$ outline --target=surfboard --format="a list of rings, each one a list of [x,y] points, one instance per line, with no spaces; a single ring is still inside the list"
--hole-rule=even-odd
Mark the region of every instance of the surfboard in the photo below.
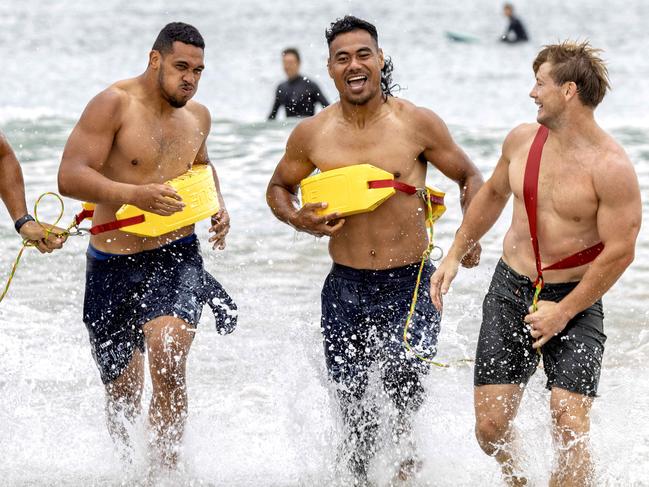
[[[453,42],[468,43],[474,43],[479,42],[480,39],[478,37],[468,34],[450,31],[445,31],[445,35],[447,39]]]

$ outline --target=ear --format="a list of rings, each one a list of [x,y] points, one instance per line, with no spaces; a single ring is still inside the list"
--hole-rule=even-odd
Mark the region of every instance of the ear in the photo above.
[[[149,54],[149,66],[156,70],[159,68],[161,61],[161,55],[159,51],[155,50],[151,50]]]
[[[332,59],[328,58],[327,63],[327,67],[328,73],[331,79],[333,79],[334,78],[332,69],[331,64],[331,60]]]
[[[566,82],[562,88],[564,96],[565,96],[566,100],[570,100],[571,99],[578,94],[578,91],[576,83],[572,81],[568,81],[570,82]]]
[[[380,47],[378,51],[380,66],[381,70],[383,69],[385,65],[385,61],[384,54],[381,48]]]

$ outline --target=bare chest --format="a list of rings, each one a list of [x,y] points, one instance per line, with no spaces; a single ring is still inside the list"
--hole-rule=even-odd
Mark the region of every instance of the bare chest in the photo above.
[[[164,120],[141,111],[134,111],[127,116],[115,138],[112,151],[106,165],[106,170],[121,180],[136,182],[162,182],[177,176],[190,168],[206,137],[195,118],[186,114]]]
[[[425,176],[425,166],[418,158],[425,148],[418,144],[413,134],[409,133],[408,129],[397,124],[369,129],[346,130],[343,126],[322,131],[315,139],[310,152],[310,160],[317,168],[323,171],[356,164],[371,164],[394,174],[396,178],[406,181],[412,184],[418,184]]]
[[[551,150],[544,150],[540,165],[539,175],[537,185],[537,213],[553,214],[564,220],[570,220],[578,222],[596,217],[598,202],[591,174],[593,163],[587,158],[581,158],[562,156]],[[527,153],[515,158],[510,165],[509,175],[511,188],[517,200],[524,202],[524,196],[523,192]]]

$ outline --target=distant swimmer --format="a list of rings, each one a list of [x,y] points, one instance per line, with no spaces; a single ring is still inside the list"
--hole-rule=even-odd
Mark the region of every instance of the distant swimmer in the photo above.
[[[593,47],[568,41],[541,49],[533,64],[536,82],[530,94],[538,107],[537,122],[515,127],[505,139],[500,158],[493,173],[472,202],[452,246],[432,278],[431,287],[432,300],[439,306],[458,270],[458,265],[466,251],[492,227],[513,193],[513,219],[503,241],[503,252],[484,300],[482,325],[479,336],[474,369],[476,430],[477,439],[484,452],[498,459],[508,485],[528,485],[512,446],[515,435],[513,424],[526,384],[542,360],[547,379],[557,463],[550,482],[550,486],[584,486],[596,483],[589,448],[590,410],[597,393],[605,341],[601,298],[631,264],[641,221],[640,189],[634,168],[621,146],[595,122],[594,112],[609,88],[607,69]]]
[[[376,371],[386,396],[397,410],[397,416],[390,424],[401,451],[397,476],[403,479],[413,476],[420,465],[411,436],[412,416],[424,402],[422,378],[430,369],[430,362],[417,358],[404,343],[403,337],[423,255],[422,282],[427,282],[435,269],[425,253],[429,247],[426,225],[431,194],[424,188],[429,163],[459,185],[461,205],[466,207],[483,182],[480,172],[453,140],[444,122],[433,112],[391,95],[391,63],[379,48],[377,31],[374,25],[352,16],[347,16],[331,24],[325,35],[329,48],[328,71],[340,95],[340,102],[297,125],[288,139],[286,151],[275,170],[267,190],[267,203],[278,218],[296,229],[317,236],[330,236],[329,251],[334,264],[323,287],[321,327],[324,338],[324,353],[330,379],[335,384],[346,432],[341,454],[359,485],[365,485],[369,463],[377,449],[377,436],[384,418],[379,417],[380,406],[371,392],[366,394],[371,377]],[[321,193],[321,200],[298,207],[297,191],[301,181],[317,169],[324,178],[330,171],[343,169],[350,178],[357,165],[361,176],[365,171],[377,188],[397,188],[396,192],[372,211],[354,214],[345,218],[327,209],[327,194]],[[441,317],[440,309],[431,304],[427,286],[423,286],[407,332],[409,341],[421,356],[430,360],[435,356]],[[481,249],[476,245],[464,258],[463,264],[470,267],[477,264]],[[368,191],[369,181],[362,180],[358,191]],[[346,194],[347,186],[338,189]]]
[[[143,237],[117,230],[111,230],[92,236],[87,252],[86,284],[83,316],[90,338],[91,350],[106,390],[108,429],[115,440],[126,447],[123,454],[129,455],[128,427],[122,420],[133,421],[140,412],[145,373],[145,351],[152,384],[152,399],[148,410],[154,461],[167,469],[175,467],[187,415],[186,368],[187,358],[204,305],[209,304],[215,317],[217,329],[222,333],[231,332],[236,322],[236,306],[217,281],[205,271],[194,227],[185,225],[159,237]],[[96,203],[93,226],[115,221],[117,211],[124,203],[171,219],[186,206],[174,188],[163,183],[181,175],[196,165],[208,165],[217,190],[219,186],[216,172],[209,160],[206,142],[211,126],[211,116],[206,107],[193,101],[204,67],[204,39],[192,25],[177,22],[168,24],[161,30],[150,51],[147,69],[140,76],[115,83],[90,101],[66,144],[59,172],[59,190],[64,195]],[[223,199],[218,191],[220,211],[212,217],[209,242],[216,248],[224,248],[230,221]]]
[[[501,42],[512,43],[524,42],[528,41],[528,36],[525,27],[519,18],[514,15],[514,6],[510,3],[505,3],[503,9],[503,13],[509,20],[509,24],[507,29],[501,38]]]
[[[7,209],[17,231],[23,239],[32,243],[42,253],[49,253],[56,249],[60,249],[65,241],[65,237],[57,237],[55,233],[62,233],[63,229],[57,228],[47,224],[40,224],[36,222],[34,217],[28,213],[25,197],[25,190],[22,170],[13,150],[4,136],[0,132],[0,196]],[[46,228],[53,232],[46,232]]]
[[[320,103],[323,108],[329,105],[328,101],[317,84],[308,78],[301,75],[299,71],[301,62],[298,50],[294,48],[287,48],[282,52],[283,66],[288,79],[279,85],[276,90],[275,101],[271,112],[268,117],[269,121],[275,119],[281,105],[285,108],[286,117],[306,117],[315,115],[315,104]]]

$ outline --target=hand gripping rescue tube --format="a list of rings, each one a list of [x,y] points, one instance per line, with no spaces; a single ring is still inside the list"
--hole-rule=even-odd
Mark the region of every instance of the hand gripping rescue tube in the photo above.
[[[184,174],[165,183],[175,189],[185,204],[184,209],[169,216],[162,216],[142,210],[133,205],[123,205],[116,213],[116,221],[95,225],[90,229],[90,233],[94,235],[109,231],[118,229],[123,232],[143,237],[156,237],[192,224],[216,214],[220,208],[211,166],[201,164],[193,167]],[[76,216],[77,225],[86,218],[92,217],[94,212],[94,204],[84,203],[82,212]]]
[[[338,213],[343,217],[372,211],[399,191],[410,195],[419,194],[423,195],[425,190],[394,180],[394,175],[389,172],[369,164],[359,164],[326,171],[307,178],[301,181],[300,186],[303,204],[312,203],[327,202],[327,207],[317,211],[320,215],[332,213]],[[445,212],[444,199],[445,193],[437,189],[427,187],[425,193],[432,204],[432,222],[436,221]],[[431,221],[427,214],[427,224]]]

